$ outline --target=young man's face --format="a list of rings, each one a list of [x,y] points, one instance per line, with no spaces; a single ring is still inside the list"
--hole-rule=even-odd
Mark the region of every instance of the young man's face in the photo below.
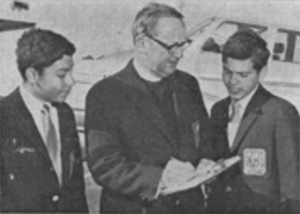
[[[254,90],[254,89],[259,83],[260,76],[259,72],[254,69],[253,66],[251,59],[244,60],[240,60],[231,58],[227,58],[227,59],[226,63],[223,63],[223,71],[222,75],[223,81],[229,93],[230,97],[234,100],[240,100],[242,99]]]
[[[70,92],[71,88],[74,83],[74,81],[71,73],[74,65],[73,60],[71,56],[64,55],[62,58],[56,61],[51,65],[43,69],[41,74],[37,76],[35,83],[34,91],[36,96],[41,99],[48,102],[64,102]]]
[[[148,52],[148,58],[150,66],[151,71],[157,76],[162,78],[168,76],[174,72],[178,63],[178,61],[182,58],[184,49],[186,45],[180,46],[175,47],[170,50],[169,51],[157,42],[151,39],[152,38],[147,38],[150,45]],[[158,22],[156,28],[156,36],[153,36],[155,39],[169,46],[176,44],[186,44],[187,39],[186,36],[186,30],[184,25],[180,19],[174,18],[161,18]]]

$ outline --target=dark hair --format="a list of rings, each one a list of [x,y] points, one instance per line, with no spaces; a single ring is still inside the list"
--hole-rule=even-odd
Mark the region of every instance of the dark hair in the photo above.
[[[185,17],[178,11],[174,8],[170,6],[164,4],[158,3],[152,3],[154,2],[147,4],[142,10],[138,12],[135,18],[132,29],[133,39],[134,45],[138,39],[142,36],[146,34],[150,34],[150,35],[154,36],[155,32],[155,28],[159,19],[162,18],[177,18],[181,20],[184,25],[183,18]]]
[[[44,68],[49,66],[56,61],[60,59],[65,55],[72,56],[76,50],[75,46],[63,36],[54,32],[49,30],[37,29],[33,28],[31,30],[24,32],[20,39],[18,40],[17,45],[16,53],[17,57],[17,62],[18,68],[24,80],[26,80],[25,73],[27,69],[31,67],[37,70],[41,74]]]
[[[267,45],[266,41],[261,38],[260,36],[250,29],[245,29],[238,31],[231,36],[226,42],[222,50],[222,60],[225,64],[228,57],[241,60],[245,60],[251,58],[253,64],[253,68],[260,72],[263,67],[267,65],[270,54],[269,50],[267,49]]]

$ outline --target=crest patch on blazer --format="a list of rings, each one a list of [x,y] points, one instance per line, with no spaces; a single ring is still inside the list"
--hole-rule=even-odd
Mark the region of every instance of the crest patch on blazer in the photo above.
[[[243,152],[243,171],[245,175],[254,176],[261,176],[265,175],[267,171],[267,167],[266,152],[264,149],[260,148],[245,148]]]

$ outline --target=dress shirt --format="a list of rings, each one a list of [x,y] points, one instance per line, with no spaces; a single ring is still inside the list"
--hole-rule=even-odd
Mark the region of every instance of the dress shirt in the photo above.
[[[249,94],[242,99],[240,100],[234,101],[233,100],[229,106],[229,115],[231,115],[233,114],[233,110],[232,108],[233,102],[237,102],[240,106],[239,111],[240,117],[241,115],[241,120],[242,120],[245,110],[247,106],[254,94],[257,90],[258,88],[258,84]],[[240,120],[239,122],[235,122],[229,121],[227,129],[228,139],[230,149],[233,146],[234,140],[240,124]]]

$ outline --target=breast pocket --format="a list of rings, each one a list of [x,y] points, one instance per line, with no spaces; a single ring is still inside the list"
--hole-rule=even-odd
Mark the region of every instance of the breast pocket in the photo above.
[[[14,137],[10,137],[5,139],[3,144],[2,151],[3,160],[5,167],[10,168],[21,170],[26,170],[29,172],[31,168],[34,168],[36,164],[40,163],[39,157],[36,150],[32,145],[24,143],[21,138]]]

